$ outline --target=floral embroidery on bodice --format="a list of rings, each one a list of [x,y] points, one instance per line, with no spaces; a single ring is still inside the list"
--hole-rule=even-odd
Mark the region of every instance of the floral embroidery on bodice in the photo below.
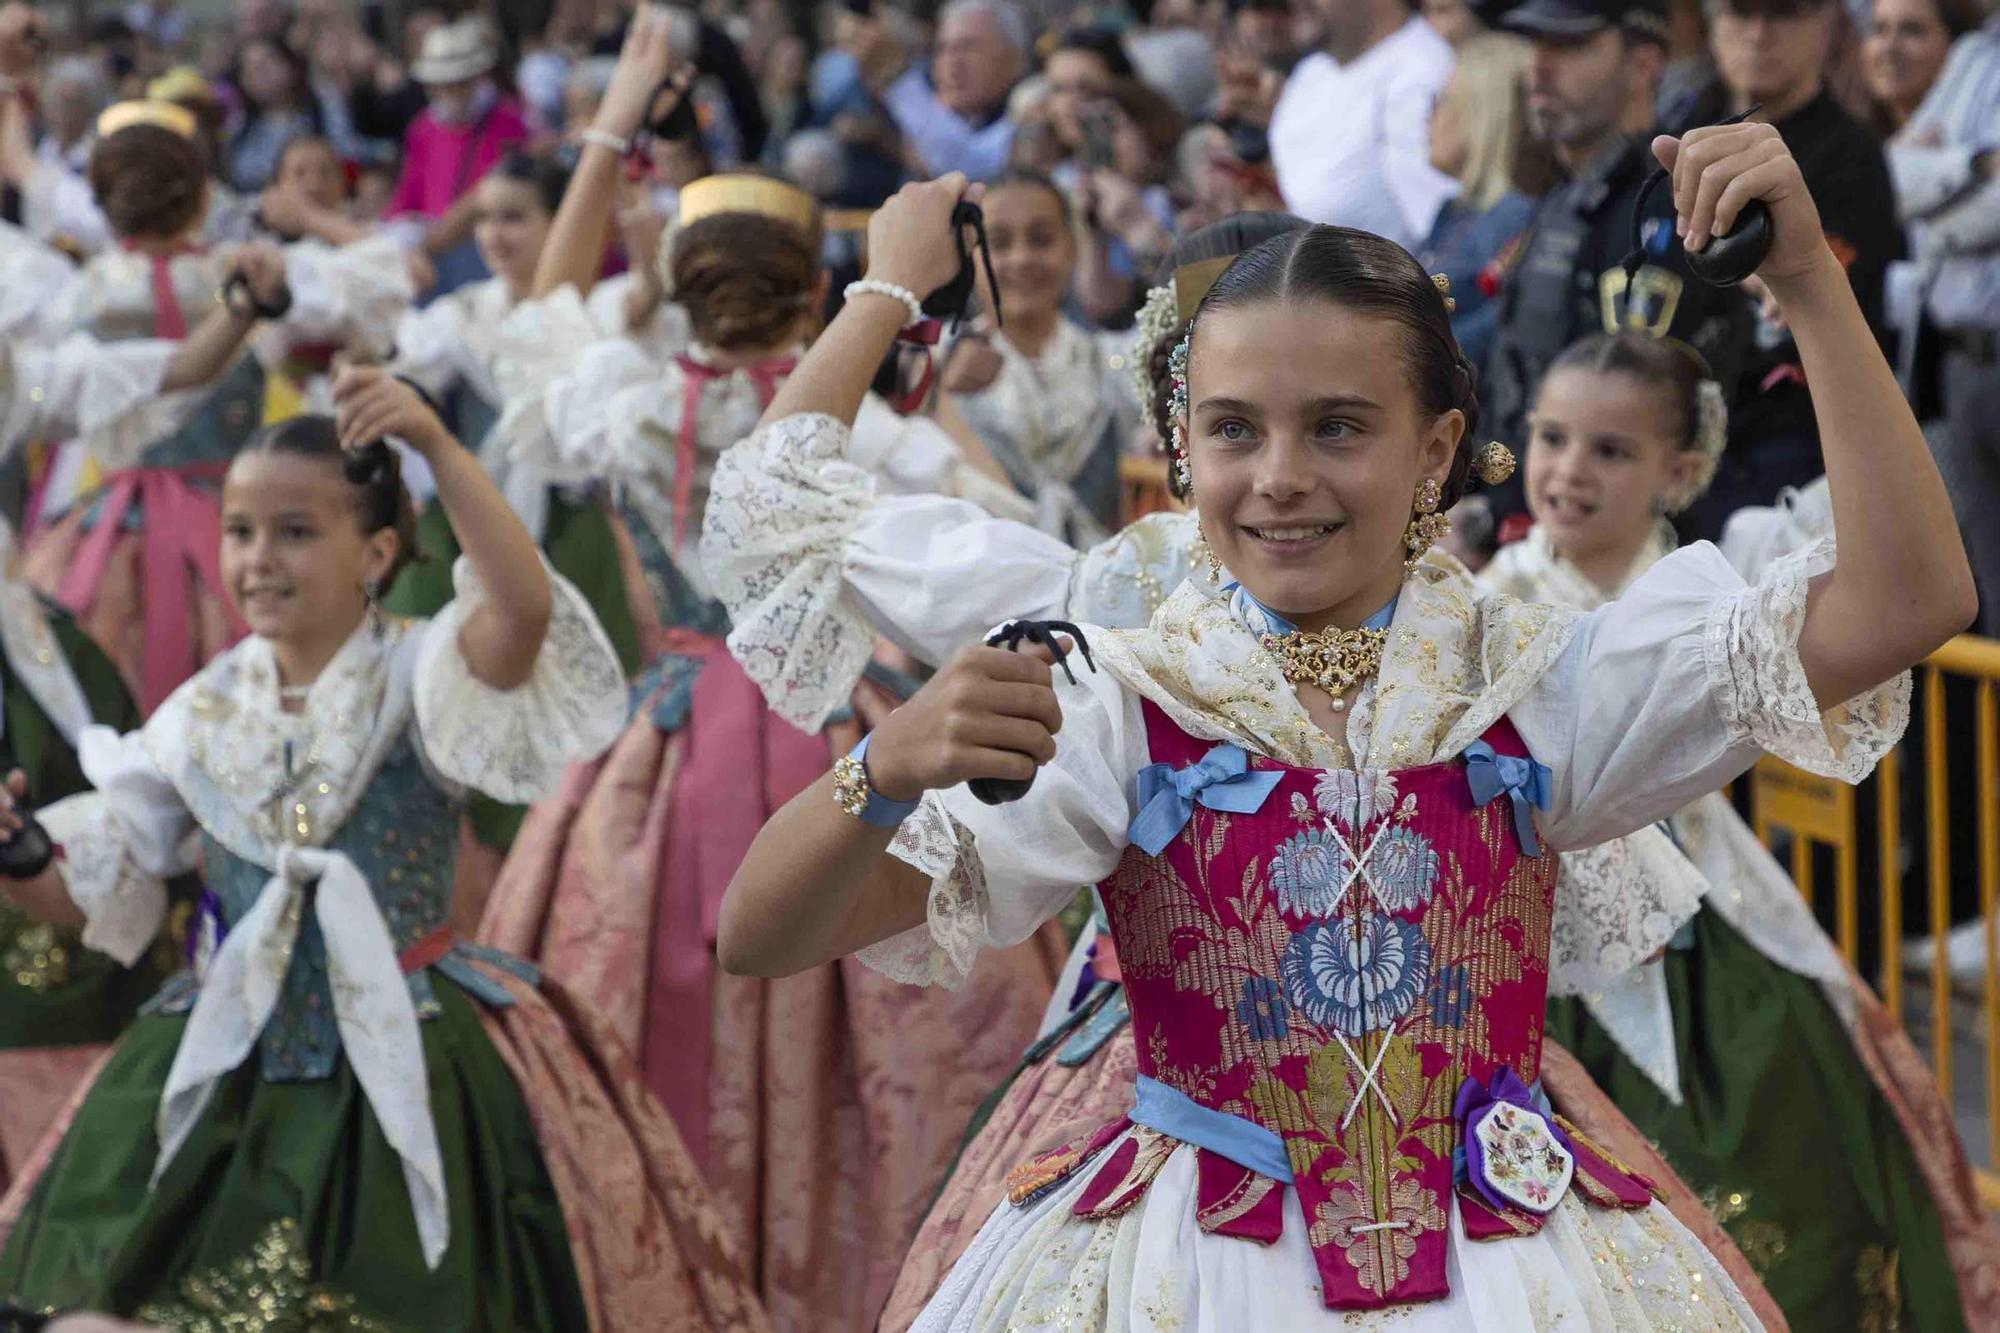
[[[1204,1148],[1197,1213],[1204,1230],[1275,1237],[1284,1174],[1298,1191],[1328,1306],[1367,1309],[1446,1294],[1448,1196],[1461,1132],[1453,1101],[1469,1079],[1483,1086],[1501,1069],[1530,1084],[1538,1072],[1556,857],[1523,853],[1505,800],[1475,805],[1462,761],[1394,771],[1317,770],[1252,759],[1252,769],[1282,775],[1255,814],[1200,808],[1158,858],[1133,847],[1102,886],[1132,1013],[1141,1081],[1131,1161],[1111,1160],[1078,1200],[1080,1214],[1135,1195],[1163,1125],[1207,1127],[1202,1141],[1238,1144],[1236,1159]],[[1144,706],[1151,754],[1174,769],[1196,763],[1212,744],[1189,736],[1150,703]],[[1502,756],[1524,751],[1504,720],[1487,737]]]

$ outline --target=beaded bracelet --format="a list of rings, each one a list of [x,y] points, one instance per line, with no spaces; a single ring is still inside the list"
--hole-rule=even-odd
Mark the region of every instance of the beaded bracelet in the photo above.
[[[903,327],[908,328],[920,323],[926,318],[919,298],[907,288],[895,284],[873,279],[864,279],[849,284],[843,291],[844,299],[850,300],[859,295],[877,295],[896,300],[903,304],[910,315]]]

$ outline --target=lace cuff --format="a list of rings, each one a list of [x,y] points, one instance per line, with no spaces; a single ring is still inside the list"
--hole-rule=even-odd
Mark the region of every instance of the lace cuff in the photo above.
[[[1747,742],[1805,770],[1852,783],[1861,781],[1900,739],[1908,723],[1911,679],[1907,671],[1823,713],[1812,693],[1798,654],[1798,642],[1805,618],[1809,580],[1834,568],[1835,552],[1832,538],[1824,538],[1775,562],[1758,582],[1715,605],[1705,626],[1704,655],[1708,678],[1732,742]]]
[[[802,413],[773,422],[720,456],[713,476],[702,537],[701,564],[732,617],[731,651],[777,713],[803,730],[814,731],[847,699],[873,651],[875,633],[844,594],[843,557],[846,541],[875,498],[871,474],[847,461],[848,427],[832,416]]]
[[[426,628],[415,671],[414,703],[425,753],[441,775],[501,801],[526,804],[552,793],[567,765],[599,755],[617,739],[626,721],[626,686],[617,657],[589,605],[575,587],[550,569],[553,609],[547,633],[529,678],[512,690],[498,690],[478,679],[463,657],[458,641],[467,619],[488,596],[470,562],[462,557],[453,569],[455,597]]]
[[[901,826],[889,849],[892,855],[933,878],[927,900],[927,924],[861,949],[858,956],[863,963],[899,982],[956,989],[963,984],[987,938],[987,891],[985,877],[970,831],[949,814],[936,793],[928,793],[917,811]]]
[[[94,790],[50,804],[39,816],[52,839],[63,848],[62,875],[69,894],[87,920],[81,942],[129,966],[136,962],[158,935],[168,907],[164,880],[194,867],[193,821],[172,785],[147,756],[140,732],[122,736],[105,726],[86,727],[78,739],[78,761]]]
[[[1561,852],[1550,945],[1549,993],[1553,995],[1591,995],[1665,948],[1681,925],[1697,912],[1707,887],[1705,878],[1656,825],[1591,848]]]

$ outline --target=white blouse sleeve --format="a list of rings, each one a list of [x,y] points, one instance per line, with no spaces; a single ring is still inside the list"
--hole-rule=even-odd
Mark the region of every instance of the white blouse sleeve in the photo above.
[[[32,337],[57,338],[75,326],[60,322],[75,317],[74,309],[85,286],[83,273],[64,256],[19,228],[0,221],[0,338]]]
[[[191,411],[193,394],[162,396],[159,389],[177,348],[171,342],[148,339],[102,344],[84,334],[73,334],[58,343],[0,342],[0,458],[25,441],[43,437],[81,435],[96,457],[118,457],[158,438],[161,428],[170,429],[179,422],[160,419],[177,404]],[[115,437],[136,432],[141,436],[129,451],[118,447]]]
[[[109,249],[115,243],[107,220],[88,181],[62,168],[45,162],[37,164],[31,171],[21,195],[23,224],[37,237],[70,242],[87,255]]]
[[[909,983],[957,988],[968,974],[982,948],[1005,948],[1023,941],[1085,887],[1100,882],[1115,870],[1128,842],[1135,774],[1149,761],[1140,701],[1107,673],[1078,671],[1078,685],[1056,676],[1064,717],[1055,759],[1039,772],[1029,792],[1016,803],[985,806],[964,786],[929,794],[892,841],[890,853],[932,878],[927,903],[927,924],[860,950],[861,960],[892,978]]]
[[[469,559],[461,557],[453,571],[455,597],[424,629],[414,669],[414,706],[425,755],[441,776],[502,801],[527,804],[551,794],[568,764],[594,758],[615,742],[627,719],[626,684],[616,654],[590,607],[574,586],[550,570],[554,606],[546,635],[528,680],[504,691],[479,680],[463,657],[459,640],[467,619],[488,597]]]
[[[1065,618],[1077,554],[1061,542],[1020,524],[994,519],[968,501],[937,495],[878,497],[874,475],[847,459],[848,429],[832,416],[806,414],[780,419],[723,453],[714,472],[703,530],[701,563],[733,618],[729,647],[776,711],[797,726],[814,731],[845,702],[870,658],[878,631],[925,662],[939,663],[1007,618]]]
[[[317,241],[303,241],[284,246],[287,283],[293,295],[293,305],[282,324],[290,336],[311,341],[338,341],[386,354],[396,343],[401,319],[415,297],[404,252],[395,239],[387,235],[375,235],[335,249]]]
[[[459,376],[459,354],[463,344],[462,311],[460,304],[447,297],[422,308],[405,309],[399,317],[394,334],[395,355],[391,369],[419,384],[435,398],[442,399]]]
[[[1823,713],[1812,693],[1797,651],[1811,579],[1833,568],[1833,543],[1823,540],[1775,562],[1756,583],[1746,585],[1711,544],[1698,543],[1661,560],[1618,599],[1585,617],[1552,668],[1509,713],[1532,753],[1555,770],[1553,798],[1542,828],[1557,848],[1588,846],[1642,828],[1734,778],[1765,751],[1809,771],[1857,783],[1900,738],[1908,719],[1909,678],[1906,672]]]
[[[197,832],[193,818],[174,787],[147,754],[143,731],[121,735],[107,727],[90,726],[78,736],[78,758],[93,790],[51,804],[38,815],[52,839],[64,850],[59,869],[69,895],[87,920],[81,942],[130,967],[157,938],[167,910],[165,879],[191,871],[197,862]]]

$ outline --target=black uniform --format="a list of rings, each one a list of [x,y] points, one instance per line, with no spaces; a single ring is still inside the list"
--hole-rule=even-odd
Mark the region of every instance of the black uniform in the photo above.
[[[1592,332],[1634,329],[1683,340],[1704,354],[1726,391],[1736,383],[1752,331],[1754,310],[1740,291],[1710,287],[1690,274],[1675,233],[1672,189],[1664,182],[1652,192],[1640,236],[1647,259],[1628,284],[1623,262],[1633,243],[1632,215],[1646,178],[1657,164],[1641,139],[1621,139],[1593,164],[1544,196],[1505,280],[1498,328],[1480,394],[1496,437],[1520,450],[1526,445],[1526,417],[1544,371],[1567,346]],[[1494,508],[1502,515],[1523,509],[1519,479],[1493,494]]]
[[[1795,343],[1789,332],[1758,320],[1732,399],[1729,443],[1709,492],[1676,522],[1686,540],[1717,538],[1729,514],[1746,505],[1771,505],[1784,487],[1803,485],[1823,473],[1817,425]],[[1884,278],[1889,263],[1905,256],[1906,245],[1893,208],[1893,189],[1883,149],[1875,135],[1824,92],[1775,126],[1796,160],[1818,208],[1830,247],[1846,266],[1859,305],[1886,351],[1893,345],[1884,318]],[[1714,87],[1674,117],[1673,129],[1712,123],[1728,113],[1723,91]]]

